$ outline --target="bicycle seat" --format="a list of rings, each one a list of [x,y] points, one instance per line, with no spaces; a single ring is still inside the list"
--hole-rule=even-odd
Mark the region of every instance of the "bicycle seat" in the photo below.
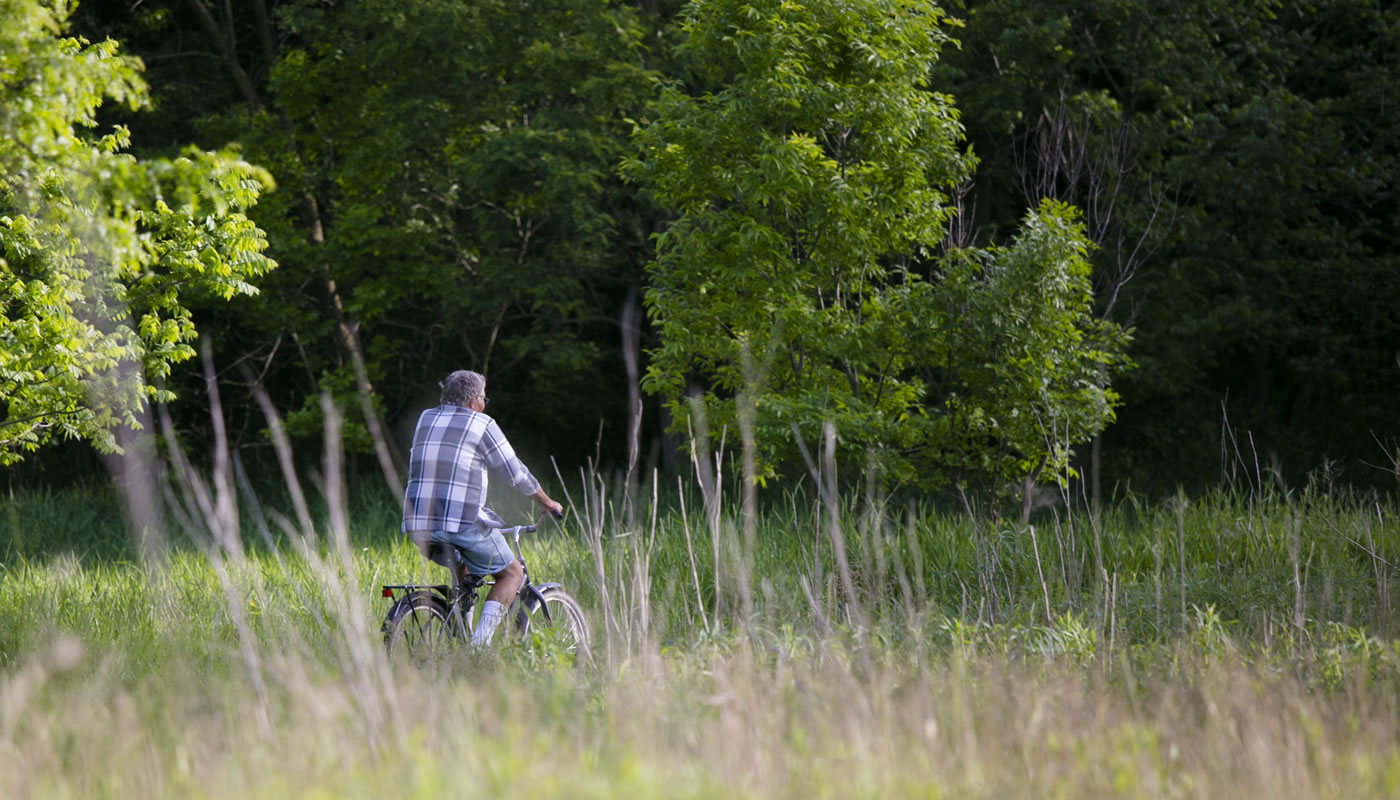
[[[437,542],[428,542],[423,555],[429,559],[444,566],[449,566],[447,562],[452,563],[460,559],[460,550],[453,546]]]
[[[465,560],[461,549],[454,545],[440,542],[428,542],[424,554],[427,558],[455,573],[457,564]],[[484,580],[484,576],[468,573],[466,584],[473,586],[479,585]]]

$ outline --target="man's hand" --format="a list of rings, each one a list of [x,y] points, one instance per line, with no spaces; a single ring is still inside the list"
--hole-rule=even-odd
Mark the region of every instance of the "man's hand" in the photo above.
[[[549,513],[556,518],[562,518],[562,505],[551,499],[541,488],[533,495],[537,502],[543,510]]]

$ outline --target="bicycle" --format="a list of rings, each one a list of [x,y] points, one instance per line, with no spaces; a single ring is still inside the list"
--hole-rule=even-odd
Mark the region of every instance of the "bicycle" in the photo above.
[[[490,576],[470,575],[456,586],[415,584],[382,585],[381,596],[394,600],[382,625],[386,650],[391,655],[402,651],[415,661],[425,662],[470,642],[473,628],[472,614],[479,600],[495,582]],[[521,534],[536,532],[537,525],[521,525],[501,530],[511,540],[514,553],[524,569],[523,580],[506,618],[514,621],[515,634],[532,647],[557,648],[586,660],[589,656],[589,633],[586,620],[579,603],[556,582],[533,584],[519,544]],[[431,548],[452,546],[434,543]]]

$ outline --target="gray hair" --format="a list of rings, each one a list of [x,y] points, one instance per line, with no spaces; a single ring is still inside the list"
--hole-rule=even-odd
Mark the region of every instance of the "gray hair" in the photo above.
[[[440,402],[446,404],[465,406],[472,400],[484,396],[485,378],[477,372],[465,370],[459,370],[451,373],[439,384],[442,391]]]

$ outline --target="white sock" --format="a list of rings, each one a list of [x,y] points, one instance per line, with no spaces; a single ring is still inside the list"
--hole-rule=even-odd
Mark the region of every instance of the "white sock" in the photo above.
[[[472,645],[478,647],[490,644],[494,631],[501,620],[505,617],[507,610],[503,604],[493,600],[487,600],[483,605],[477,625],[473,632]]]

